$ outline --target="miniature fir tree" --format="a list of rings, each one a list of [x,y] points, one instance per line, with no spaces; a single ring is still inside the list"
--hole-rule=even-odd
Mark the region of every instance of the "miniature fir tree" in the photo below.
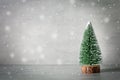
[[[84,33],[83,39],[81,44],[80,55],[80,64],[85,65],[95,65],[100,63],[101,61],[101,53],[97,40],[92,26],[91,22],[89,22]]]

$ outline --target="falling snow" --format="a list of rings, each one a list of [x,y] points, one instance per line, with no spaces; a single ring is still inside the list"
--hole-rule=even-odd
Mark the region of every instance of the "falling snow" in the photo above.
[[[91,5],[92,6],[94,7],[95,6],[95,2],[92,2]]]
[[[74,0],[70,0],[70,2],[72,5],[75,4],[76,1]]]
[[[23,63],[26,63],[28,61],[27,58],[23,58],[21,59]]]
[[[102,7],[102,10],[105,11],[106,9],[106,7]]]
[[[10,26],[6,25],[8,26],[5,26],[5,31],[9,32],[11,30]]]
[[[30,8],[30,9],[32,13],[35,9],[34,8]]]
[[[62,64],[62,60],[61,59],[57,59],[57,64],[60,65]]]
[[[31,49],[29,50],[30,54],[34,54],[35,52],[35,50],[33,49]]]
[[[41,15],[39,16],[40,20],[44,20],[45,19],[45,15]]]
[[[72,36],[74,36],[75,32],[74,34],[74,31],[71,31],[70,34]]]
[[[110,40],[108,39],[111,37],[107,36],[105,38],[106,40]]]
[[[116,48],[116,50],[120,50],[120,48]]]
[[[28,38],[25,36],[21,36],[22,41],[23,40],[26,40]]]
[[[99,4],[99,2],[102,0],[97,0]]]
[[[44,6],[42,6],[41,9],[44,10],[47,8]]]
[[[110,19],[109,17],[105,17],[104,20],[105,23],[107,23],[111,20]]]
[[[120,30],[120,27],[118,26],[117,25],[117,30]]]
[[[9,44],[6,44],[6,47],[9,48]]]
[[[42,46],[38,46],[36,50],[38,50],[36,51],[41,53],[43,51],[43,47]]]
[[[8,16],[10,16],[12,14],[11,11],[7,11],[6,14]]]
[[[11,72],[7,72],[8,75],[11,75]]]
[[[20,70],[23,71],[25,69],[21,67]]]
[[[57,39],[58,35],[57,33],[54,33],[51,35],[52,39]]]
[[[120,22],[120,20],[117,20],[116,23],[119,24]]]
[[[27,0],[22,0],[23,3],[26,3]]]
[[[6,59],[5,63],[10,62],[8,63],[12,63],[13,59],[18,65],[20,60],[23,63],[33,63],[42,64],[40,63],[48,64],[46,63],[53,64],[51,63],[60,64],[66,64],[69,62],[78,64],[77,54],[71,54],[74,53],[79,52],[79,47],[76,45],[80,45],[81,37],[85,28],[86,23],[90,21],[92,22],[96,32],[98,39],[102,39],[109,42],[113,42],[115,38],[116,43],[112,43],[112,45],[117,46],[119,49],[119,44],[116,44],[119,40],[120,25],[119,14],[119,8],[120,6],[118,1],[106,1],[106,3],[102,0],[97,0],[97,2],[93,0],[88,2],[79,0],[57,1],[45,1],[41,2],[41,0],[36,1],[32,0],[25,0],[15,1],[3,0],[2,3],[0,2],[1,7],[0,8],[0,18],[1,22],[0,26],[1,48],[2,53],[0,54],[1,58],[1,62],[4,57]],[[98,43],[102,44],[101,48],[103,49],[103,53],[107,53],[102,55],[107,57],[107,54],[111,54],[115,52],[113,51],[109,52],[111,49],[107,46],[112,46],[109,44],[100,42]],[[108,59],[108,61],[107,58],[103,60],[110,62],[111,63],[115,61],[114,59]],[[60,59],[56,59],[58,56],[58,54],[63,57]],[[117,36],[119,37],[112,38],[112,36]],[[71,60],[71,56],[73,57],[73,61]],[[7,53],[5,55],[1,54],[3,53]],[[69,54],[69,58],[68,56],[63,56]],[[117,54],[113,56],[118,56],[116,51],[116,53]],[[73,42],[71,46],[71,44],[72,40]],[[110,4],[106,4],[107,3],[112,3]],[[113,24],[114,22],[114,26],[113,28]],[[75,48],[74,52],[73,48]],[[10,58],[11,61],[9,61]],[[16,57],[19,56],[18,58]]]
[[[14,58],[15,56],[14,52],[13,54],[12,52],[10,55],[11,58]]]
[[[40,59],[44,59],[45,57],[45,55],[44,54],[40,54]]]

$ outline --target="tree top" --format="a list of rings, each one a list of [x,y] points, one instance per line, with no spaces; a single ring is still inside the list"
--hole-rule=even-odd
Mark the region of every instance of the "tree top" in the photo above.
[[[92,24],[89,20],[88,22],[85,29],[86,29],[91,26],[92,26]]]

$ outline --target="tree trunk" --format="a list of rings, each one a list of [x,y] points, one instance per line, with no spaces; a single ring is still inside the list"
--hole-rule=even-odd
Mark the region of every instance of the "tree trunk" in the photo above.
[[[99,73],[100,73],[100,65],[86,65],[81,67],[82,73],[86,74]]]

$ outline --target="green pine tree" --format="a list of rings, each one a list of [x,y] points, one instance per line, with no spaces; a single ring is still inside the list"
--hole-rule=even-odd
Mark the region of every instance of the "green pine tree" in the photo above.
[[[80,55],[80,64],[83,65],[92,65],[99,64],[100,63],[102,58],[101,57],[101,53],[97,40],[92,26],[91,22],[89,22],[86,29],[84,33],[83,39],[81,44]]]

